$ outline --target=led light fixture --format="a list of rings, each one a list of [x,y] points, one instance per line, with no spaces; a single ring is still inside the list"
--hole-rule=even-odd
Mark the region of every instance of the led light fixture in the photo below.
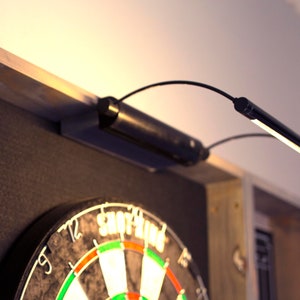
[[[207,159],[211,148],[231,140],[248,137],[275,137],[300,153],[300,136],[283,124],[244,97],[236,98],[225,92],[215,87],[199,82],[180,80],[164,81],[148,85],[133,91],[119,99],[113,97],[99,98],[96,107],[92,107],[90,112],[61,121],[62,134],[94,147],[116,155],[141,165],[154,169],[164,168],[172,165],[178,163],[188,166]],[[217,142],[205,148],[200,141],[146,114],[123,103],[124,100],[136,94],[157,86],[174,85],[179,84],[196,86],[207,89],[219,94],[231,101],[234,105],[235,110],[242,114],[269,133],[267,134],[257,133],[243,134],[230,137]]]
[[[248,118],[254,123],[278,139],[299,153],[300,153],[300,136],[280,122],[263,110],[244,97],[234,99],[234,108],[239,112]]]

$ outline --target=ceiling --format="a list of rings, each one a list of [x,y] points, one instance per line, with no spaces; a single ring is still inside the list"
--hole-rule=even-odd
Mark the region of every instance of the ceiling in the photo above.
[[[137,88],[154,82],[177,79],[198,81],[212,85],[227,92],[233,96],[244,96],[294,130],[300,133],[300,58],[300,0],[249,0],[245,1],[231,0],[221,2],[194,0],[186,1],[172,0],[132,1],[67,0],[63,1],[12,0],[1,3],[0,36],[0,46],[28,61],[101,97],[110,95],[118,98]],[[146,91],[128,99],[127,103],[199,139],[207,146],[221,139],[234,135],[262,131],[234,110],[231,102],[213,92],[190,86],[165,86]],[[258,176],[290,194],[300,198],[300,186],[299,181],[300,155],[274,139],[262,138],[248,138],[227,143],[213,149],[212,153]]]

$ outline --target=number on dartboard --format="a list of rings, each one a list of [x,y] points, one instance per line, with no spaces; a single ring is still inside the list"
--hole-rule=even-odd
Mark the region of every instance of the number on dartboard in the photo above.
[[[79,223],[78,219],[72,219],[67,222],[68,233],[69,232],[72,242],[74,242],[79,239],[82,235],[83,234],[79,232]]]
[[[47,266],[46,272],[45,270],[44,273],[48,275],[52,273],[52,266],[50,262],[45,253],[45,251],[47,247],[44,247],[40,254],[39,253],[38,260],[38,264],[42,267]]]

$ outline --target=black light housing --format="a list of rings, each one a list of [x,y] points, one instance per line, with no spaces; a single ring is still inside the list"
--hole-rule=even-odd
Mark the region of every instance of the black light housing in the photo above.
[[[99,116],[99,128],[111,134],[130,142],[143,148],[172,160],[178,163],[189,166],[194,164],[201,160],[205,160],[209,155],[208,150],[204,147],[200,141],[178,130],[131,107],[126,105],[112,97],[107,97],[98,100],[97,109]]]
[[[207,159],[209,155],[209,150],[204,147],[200,141],[175,129],[160,121],[124,103],[117,103],[115,98],[111,97],[98,99],[98,105],[90,107],[90,111],[85,113],[66,118],[61,121],[61,134],[74,140],[101,151],[143,167],[151,171],[156,171],[180,164],[186,166],[194,165],[199,161]]]

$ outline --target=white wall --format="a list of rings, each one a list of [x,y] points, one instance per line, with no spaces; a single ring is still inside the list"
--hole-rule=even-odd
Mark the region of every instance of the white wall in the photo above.
[[[233,0],[222,1],[194,0],[134,0],[121,1],[79,0],[49,1],[27,0],[12,0],[1,3],[0,34],[0,47],[13,53],[33,63],[102,97],[109,95],[120,97],[132,90],[147,84],[163,80],[184,79],[204,82],[225,90],[234,96],[245,96],[296,131],[300,132],[300,58],[300,16],[291,0],[249,0],[245,1]],[[235,112],[230,102],[220,96],[208,91],[188,86],[158,88],[133,97],[128,103],[200,139],[206,145],[231,135],[249,132],[262,132],[245,118]],[[252,138],[233,142],[215,148],[213,153],[300,197],[300,186],[298,176],[300,168],[300,155],[273,139]]]

